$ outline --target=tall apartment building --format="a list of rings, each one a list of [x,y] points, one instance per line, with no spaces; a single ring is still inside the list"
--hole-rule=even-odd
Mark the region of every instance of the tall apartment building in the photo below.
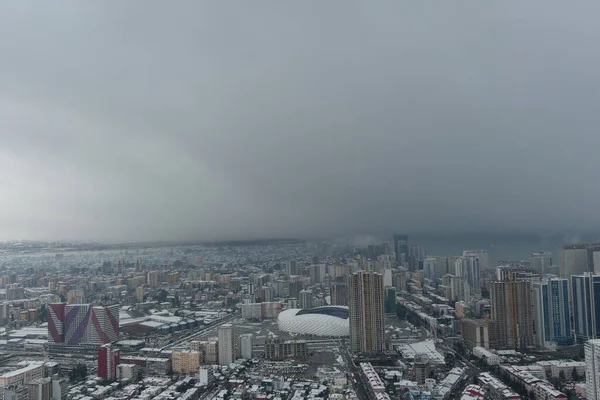
[[[600,334],[600,275],[595,275],[591,273],[583,273],[585,274],[571,276],[571,293],[574,329],[575,339],[579,342],[584,342],[585,340],[598,338]]]
[[[384,351],[384,297],[383,278],[381,274],[365,271],[360,271],[350,275],[349,284],[350,301],[349,307],[351,348],[354,353],[367,354],[376,354]]]
[[[321,283],[326,274],[326,265],[322,264],[315,264],[308,267],[310,279],[312,284],[316,284]]]
[[[244,334],[239,336],[240,344],[240,349],[241,357],[245,359],[252,359],[253,355],[253,336],[250,332],[249,334]]]
[[[463,253],[463,257],[474,257],[478,259],[479,261],[479,268],[484,271],[488,269],[490,267],[489,260],[489,256],[487,251],[485,250],[464,250]]]
[[[117,366],[120,362],[120,350],[113,348],[111,344],[106,344],[98,347],[98,377],[105,379],[112,380],[116,378],[117,374],[116,375]]]
[[[234,328],[232,324],[226,324],[219,326],[218,331],[218,360],[220,365],[224,365],[228,366],[234,362],[235,356],[235,339]]]
[[[151,287],[156,287],[159,285],[161,278],[160,280],[161,272],[159,271],[149,271],[147,274],[147,284]]]
[[[202,353],[198,351],[188,350],[184,350],[182,351],[174,351],[171,356],[172,364],[172,369],[175,373],[186,374],[194,374],[198,372],[202,361]]]
[[[571,323],[569,303],[568,279],[556,278],[547,279],[540,283],[533,283],[533,294],[536,347],[546,347],[550,344],[569,345],[572,341]]]
[[[348,287],[347,283],[337,282],[332,282],[330,289],[331,305],[341,305],[348,306]]]
[[[588,272],[594,272],[593,257],[593,253],[600,250],[600,243],[582,243],[584,244],[565,245],[560,247],[559,252],[559,273],[561,277],[569,279],[573,275],[579,275]]]
[[[469,293],[472,295],[480,295],[481,291],[480,276],[480,262],[479,258],[473,255],[466,255],[458,258],[455,263],[455,276],[465,278],[469,288]]]
[[[396,265],[402,266],[408,262],[409,251],[408,244],[408,235],[402,235],[396,234],[393,238],[395,257],[396,255]]]
[[[294,298],[299,299],[300,295],[300,293],[303,289],[303,285],[302,281],[290,281],[289,284],[288,294],[290,298]]]
[[[287,276],[288,274],[288,277],[294,275],[298,275],[298,267],[296,261],[292,260],[288,261],[286,261],[285,266],[285,270]]]
[[[499,349],[515,349],[522,350],[534,347],[532,286],[530,281],[513,281],[492,282],[489,284],[491,301],[491,317],[495,322],[495,326],[496,330],[495,334],[496,344]]]
[[[537,252],[530,255],[530,265],[533,270],[541,277],[548,273],[548,268],[552,266],[552,254],[549,252]]]
[[[309,309],[313,308],[313,301],[314,297],[312,291],[308,290],[302,290],[301,292],[300,290],[299,302],[300,308],[305,309]]]
[[[442,271],[440,257],[426,257],[423,263],[424,278],[429,280],[433,282],[437,288],[437,281],[445,272],[445,267]]]
[[[586,399],[600,399],[600,339],[593,339],[585,342],[585,352],[586,374]]]
[[[385,300],[384,309],[385,313],[388,313],[395,314],[397,309],[397,292],[395,287],[386,287],[385,290]]]

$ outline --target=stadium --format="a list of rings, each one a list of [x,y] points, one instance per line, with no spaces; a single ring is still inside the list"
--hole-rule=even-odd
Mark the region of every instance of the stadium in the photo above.
[[[349,330],[348,307],[342,306],[324,306],[310,309],[289,309],[280,313],[277,320],[279,331],[295,335],[305,335],[327,337],[349,337]]]

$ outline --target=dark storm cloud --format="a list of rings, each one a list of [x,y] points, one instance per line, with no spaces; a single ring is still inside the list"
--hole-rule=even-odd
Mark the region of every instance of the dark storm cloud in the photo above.
[[[156,1],[39,3],[19,0],[0,5],[0,185],[0,237],[124,239],[231,238],[275,236],[302,236],[365,232],[475,232],[484,230],[534,232],[595,230],[600,224],[597,202],[600,90],[597,14],[600,4],[545,2],[352,2],[346,1],[160,2]]]

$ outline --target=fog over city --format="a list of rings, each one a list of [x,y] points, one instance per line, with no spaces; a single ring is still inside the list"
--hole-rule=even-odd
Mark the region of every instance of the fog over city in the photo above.
[[[253,2],[143,1],[111,2],[37,2],[18,0],[0,4],[0,239],[91,239],[95,240],[230,239],[392,233],[577,233],[598,230],[600,124],[600,53],[588,43],[597,43],[599,2],[363,2],[351,1]]]

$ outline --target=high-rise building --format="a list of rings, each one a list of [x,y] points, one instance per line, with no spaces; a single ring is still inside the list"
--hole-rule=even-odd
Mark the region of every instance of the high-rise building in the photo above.
[[[350,333],[351,348],[354,353],[367,354],[376,354],[384,351],[384,297],[383,278],[381,274],[365,271],[360,271],[350,275],[349,286],[350,303],[349,301]]]
[[[584,342],[585,340],[598,338],[600,334],[600,275],[595,275],[591,273],[583,273],[585,274],[571,276],[571,292],[574,328],[575,339],[579,342]]]
[[[135,293],[136,300],[139,304],[140,303],[144,301],[144,289],[142,286],[138,286],[137,288],[136,286]]]
[[[64,343],[65,335],[65,320],[66,312],[65,314],[66,303],[56,303],[48,305],[48,338],[49,342],[57,344]]]
[[[586,381],[586,399],[600,399],[600,339],[594,339],[586,342],[585,345]]]
[[[5,303],[0,304],[0,324],[4,325],[8,321],[10,314],[10,304],[7,302],[3,302]]]
[[[321,283],[326,274],[326,266],[323,264],[315,264],[308,267],[309,271],[310,279],[312,284],[317,284]]]
[[[480,274],[480,262],[479,258],[473,255],[469,255],[460,257],[456,260],[455,265],[456,276],[466,278],[466,282],[468,285],[470,294],[477,296],[481,293]]]
[[[397,292],[395,287],[386,287],[385,290],[385,312],[387,313],[391,313],[395,314],[396,313],[397,303],[397,296],[396,294]]]
[[[391,269],[391,268],[387,268],[383,270],[383,277],[384,287],[387,286],[393,286],[393,276],[394,270]]]
[[[394,249],[396,257],[396,264],[402,266],[408,262],[409,251],[408,248],[408,235],[394,235],[393,239],[394,245]]]
[[[299,304],[300,308],[305,309],[309,309],[313,308],[313,299],[314,297],[312,291],[308,290],[301,290],[299,294]]]
[[[467,281],[467,277],[461,277],[448,274],[442,277],[442,279],[446,287],[445,294],[446,297],[454,301],[460,301],[469,302],[471,299],[471,289]]]
[[[566,345],[571,344],[572,340],[569,304],[568,280],[560,278],[552,278],[539,283],[533,283],[533,294],[536,343],[536,347],[545,347],[551,342],[561,345]]]
[[[463,257],[474,257],[478,259],[479,261],[479,266],[480,270],[486,271],[490,266],[489,261],[489,256],[487,251],[485,250],[464,250],[463,253]]]
[[[147,274],[147,284],[151,287],[156,287],[159,285],[160,281],[160,271],[149,271]]]
[[[93,307],[89,304],[75,304],[55,303],[49,305],[48,314],[48,320],[49,342],[57,344],[62,343],[68,345],[91,344],[106,344],[118,340],[119,336],[119,305],[115,305],[106,307],[101,306]]]
[[[426,257],[426,253],[424,248],[420,245],[416,244],[413,244],[409,246],[409,257],[412,257],[415,261],[419,262],[423,262]]]
[[[392,285],[397,288],[397,292],[401,292],[406,291],[407,279],[407,275],[406,271],[402,270],[399,270],[393,274],[392,281]]]
[[[245,359],[252,359],[253,355],[253,336],[250,332],[249,334],[244,334],[239,336],[240,344],[240,349],[241,357]]]
[[[437,286],[437,279],[442,277],[440,265],[438,262],[438,257],[427,257],[424,261],[423,268],[424,274],[424,278],[431,281]]]
[[[489,284],[491,303],[491,317],[495,322],[495,334],[496,344],[499,349],[512,349],[523,350],[534,347],[532,286],[530,281],[513,281],[496,281]]]
[[[583,244],[565,245],[560,247],[559,252],[559,272],[561,277],[569,279],[573,275],[580,275],[586,272],[594,272],[593,257],[593,253],[600,250],[600,244],[596,243],[585,243]]]
[[[552,254],[549,252],[537,252],[530,255],[530,266],[540,277],[544,277],[548,272],[548,268],[552,266]]]
[[[290,298],[294,298],[299,299],[300,295],[300,291],[303,289],[303,285],[302,281],[290,281],[289,284],[288,294]]]
[[[348,306],[348,286],[346,283],[338,282],[332,282],[330,289],[331,305],[341,305]]]
[[[428,356],[425,354],[416,354],[414,364],[415,375],[415,379],[417,384],[421,385],[425,384],[425,380],[429,377],[430,365]]]
[[[262,302],[269,302],[273,301],[273,298],[274,292],[272,288],[268,286],[262,286],[259,290],[259,301]]]
[[[219,326],[218,331],[218,354],[219,364],[222,365],[228,366],[233,363],[235,356],[235,341],[234,328],[232,324],[226,324]]]
[[[296,261],[292,260],[285,262],[285,271],[287,276],[288,274],[288,277],[294,275],[298,275],[298,270]]]
[[[98,377],[106,379],[111,380],[116,378],[116,372],[117,366],[120,362],[120,350],[113,348],[111,344],[106,344],[98,347]]]
[[[91,324],[90,329],[90,343],[97,344],[103,344],[113,342],[119,340],[119,311],[120,309],[119,305],[114,305],[110,306],[103,306],[93,307],[90,320]]]

